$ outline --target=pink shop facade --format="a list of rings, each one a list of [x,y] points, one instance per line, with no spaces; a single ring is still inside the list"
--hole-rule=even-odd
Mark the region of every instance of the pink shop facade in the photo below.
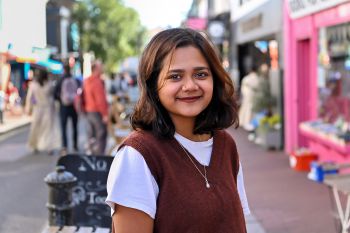
[[[284,9],[284,78],[284,106],[285,150],[288,154],[300,147],[306,147],[318,154],[320,161],[350,162],[350,1],[338,0],[287,0]]]

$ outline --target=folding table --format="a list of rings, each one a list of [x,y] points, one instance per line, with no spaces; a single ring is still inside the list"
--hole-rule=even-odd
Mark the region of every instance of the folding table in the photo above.
[[[330,189],[331,187],[337,210],[341,223],[342,233],[347,233],[350,227],[350,174],[338,174],[336,175],[328,175],[324,180],[324,182]],[[341,193],[345,195],[346,197],[346,201],[345,206],[341,203],[340,199],[340,195]]]

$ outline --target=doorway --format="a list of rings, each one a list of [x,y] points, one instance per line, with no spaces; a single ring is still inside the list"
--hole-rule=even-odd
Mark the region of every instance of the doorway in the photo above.
[[[297,84],[295,100],[296,101],[297,119],[297,127],[300,122],[306,121],[310,119],[312,106],[310,106],[311,96],[311,60],[310,62],[311,56],[310,52],[311,50],[311,46],[310,39],[303,40],[299,40],[297,43],[297,63],[296,61],[297,69],[296,84]],[[298,129],[298,141],[297,146],[306,146],[306,138],[302,136]]]

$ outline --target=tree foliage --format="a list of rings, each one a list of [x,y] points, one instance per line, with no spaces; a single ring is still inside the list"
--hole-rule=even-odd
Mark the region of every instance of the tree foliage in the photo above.
[[[95,57],[101,59],[104,63],[108,71],[115,71],[118,64],[127,57],[139,54],[141,48],[146,30],[141,24],[137,12],[131,8],[125,7],[120,0],[81,0],[74,5],[73,12],[73,20],[78,24],[80,35],[80,44],[82,52],[94,52]]]

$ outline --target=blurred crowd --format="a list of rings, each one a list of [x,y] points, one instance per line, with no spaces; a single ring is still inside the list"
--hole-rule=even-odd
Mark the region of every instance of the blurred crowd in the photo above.
[[[128,117],[134,104],[138,97],[136,74],[130,74],[129,72],[113,73],[109,75],[105,75],[103,64],[99,61],[94,61],[91,66],[91,75],[83,79],[74,76],[68,63],[64,65],[64,74],[58,77],[53,77],[45,70],[37,70],[28,84],[28,90],[26,96],[24,109],[26,114],[31,115],[32,121],[28,142],[29,148],[35,153],[43,151],[54,154],[58,153],[64,155],[71,153],[75,153],[96,154],[101,155],[110,153],[107,147],[108,138],[112,138],[115,144],[119,143],[123,136],[119,131],[125,130],[129,130],[129,122]],[[82,143],[79,143],[79,138],[87,139]]]

